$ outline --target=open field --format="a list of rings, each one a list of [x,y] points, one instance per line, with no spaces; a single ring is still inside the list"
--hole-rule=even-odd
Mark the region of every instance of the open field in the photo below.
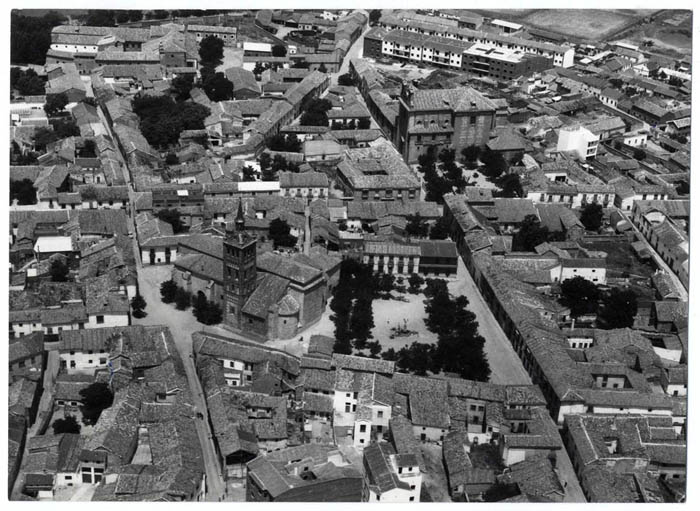
[[[522,23],[549,31],[561,33],[571,37],[599,41],[612,34],[622,29],[627,25],[635,23],[645,14],[638,11],[624,10],[561,9],[555,10],[537,10],[520,19]]]
[[[626,41],[640,45],[645,41],[652,41],[653,45],[648,50],[667,54],[671,56],[690,55],[692,48],[692,11],[669,11],[656,18],[653,22],[635,27],[619,36]]]

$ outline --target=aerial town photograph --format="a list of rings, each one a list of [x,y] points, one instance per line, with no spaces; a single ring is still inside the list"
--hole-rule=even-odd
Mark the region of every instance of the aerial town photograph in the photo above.
[[[472,3],[473,9],[359,9],[165,10],[14,9],[10,17],[10,59],[8,500],[12,501],[111,501],[458,503],[686,503],[692,10],[484,9],[489,3]]]

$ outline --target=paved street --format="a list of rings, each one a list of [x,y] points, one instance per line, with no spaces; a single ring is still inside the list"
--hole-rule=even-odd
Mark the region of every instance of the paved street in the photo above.
[[[475,313],[479,326],[479,331],[485,340],[485,349],[492,372],[490,381],[499,384],[532,384],[531,380],[500,326],[488,307],[467,269],[460,257],[459,262],[457,279],[450,282],[447,287],[454,296],[463,295],[467,297],[469,301],[468,309]]]
[[[331,85],[337,85],[339,76],[348,72],[350,59],[362,57],[364,36],[372,27],[368,24],[363,32],[349,49],[338,72],[331,74]],[[368,16],[367,11],[363,11]]]
[[[194,404],[206,417],[207,413],[206,403],[191,355],[192,351],[192,334],[197,331],[203,330],[224,335],[232,335],[221,328],[205,326],[196,321],[190,310],[182,311],[177,310],[172,304],[165,304],[160,299],[160,283],[170,278],[171,266],[148,266],[140,269],[138,274],[140,291],[147,303],[146,311],[148,315],[144,318],[134,319],[133,324],[152,325],[165,325],[169,327],[184,365]],[[196,426],[202,449],[207,477],[207,501],[220,501],[224,495],[225,485],[220,475],[208,421],[196,420]]]

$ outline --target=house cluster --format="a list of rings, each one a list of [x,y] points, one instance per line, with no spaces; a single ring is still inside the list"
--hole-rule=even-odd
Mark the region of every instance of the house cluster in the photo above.
[[[307,352],[299,358],[267,346],[199,332],[194,335],[194,349],[198,371],[206,396],[222,472],[229,478],[247,478],[247,501],[279,501],[302,500],[392,502],[419,502],[421,483],[427,469],[419,447],[423,442],[442,445],[451,495],[479,498],[504,475],[502,466],[516,468],[537,461],[558,492],[553,499],[562,497],[562,484],[548,459],[564,448],[556,426],[546,409],[546,400],[537,386],[499,385],[452,378],[428,378],[396,372],[393,362],[333,353],[333,338],[312,335]],[[479,450],[481,446],[496,450],[500,461],[489,468],[474,468],[470,462],[470,452]],[[361,451],[363,471],[351,465],[337,446],[348,444]]]
[[[59,334],[56,348],[60,361],[53,394],[38,433],[26,440],[26,453],[18,475],[23,494],[42,500],[53,499],[64,491],[77,488],[95,501],[198,501],[204,499],[207,482],[196,426],[196,409],[193,403],[183,365],[169,330],[165,327],[126,326],[87,330],[65,331]],[[50,419],[77,417],[79,422],[86,405],[86,390],[96,383],[106,385],[114,395],[111,405],[104,409],[91,427],[83,427],[80,433],[44,433]],[[18,409],[23,399],[19,398],[11,411]]]
[[[10,235],[12,242],[10,249],[11,272],[10,299],[10,336],[16,338],[38,332],[54,336],[65,330],[77,330],[129,325],[131,320],[130,300],[137,294],[136,266],[133,249],[133,241],[128,235],[127,218],[123,210],[103,208],[72,211],[12,211],[10,216],[11,226]],[[57,277],[55,266],[63,267],[65,272]]]

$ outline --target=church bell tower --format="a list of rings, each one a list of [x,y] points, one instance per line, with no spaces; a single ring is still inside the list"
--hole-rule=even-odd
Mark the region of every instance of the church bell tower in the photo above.
[[[225,301],[224,322],[238,329],[243,329],[242,308],[255,289],[257,281],[256,256],[256,238],[245,232],[245,220],[241,199],[239,203],[233,231],[227,231],[224,241],[224,291]]]

